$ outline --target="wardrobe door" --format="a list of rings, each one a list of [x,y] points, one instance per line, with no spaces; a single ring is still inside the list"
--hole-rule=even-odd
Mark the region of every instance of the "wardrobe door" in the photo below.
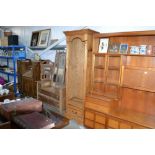
[[[74,38],[70,44],[70,49],[68,55],[68,63],[67,68],[68,66],[67,73],[67,84],[68,98],[71,100],[79,100],[79,101],[84,99],[85,95],[85,91],[86,77],[86,55],[85,46],[85,42],[82,42],[79,38]]]

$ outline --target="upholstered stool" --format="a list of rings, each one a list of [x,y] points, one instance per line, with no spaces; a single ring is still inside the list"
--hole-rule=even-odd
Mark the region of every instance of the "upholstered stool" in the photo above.
[[[55,123],[51,120],[53,119],[50,119],[46,116],[42,114],[37,112],[35,112],[28,114],[20,115],[13,117],[13,120],[12,121],[19,127],[25,129],[50,129],[54,127],[55,127]]]

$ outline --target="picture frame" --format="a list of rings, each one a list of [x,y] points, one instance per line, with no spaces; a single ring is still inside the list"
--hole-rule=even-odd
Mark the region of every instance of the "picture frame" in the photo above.
[[[36,31],[32,32],[32,34],[30,46],[33,47],[42,47],[43,48],[48,46],[49,44],[50,32],[52,31],[49,29],[44,30]]]
[[[155,55],[155,45],[153,45],[152,48],[152,55]]]
[[[147,50],[146,54],[149,55],[153,55],[152,49],[152,45],[147,45]]]
[[[39,35],[39,31],[37,32],[32,32],[31,42],[30,46],[33,47],[34,47],[38,46]]]
[[[99,51],[97,52],[102,53],[107,53],[108,49],[109,42],[109,38],[102,38],[101,40],[100,38]]]
[[[139,54],[140,50],[139,52],[139,46],[131,46],[130,50],[130,54]]]
[[[119,49],[120,54],[127,54],[128,50],[128,44],[120,44],[120,51]]]
[[[108,49],[108,52],[112,54],[118,54],[120,49],[120,43],[112,42],[111,42]]]
[[[50,33],[50,29],[46,30],[44,30],[40,31],[38,43],[38,47],[47,47],[48,45]]]
[[[146,55],[147,51],[147,45],[140,45],[139,53],[142,55]]]

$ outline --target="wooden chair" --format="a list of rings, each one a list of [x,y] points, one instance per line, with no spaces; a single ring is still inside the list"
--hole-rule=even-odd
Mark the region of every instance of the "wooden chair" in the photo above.
[[[65,87],[65,66],[66,54],[63,52],[57,52],[55,60],[54,66],[52,66],[53,64],[46,65],[42,66],[42,74],[46,69],[46,75],[42,75],[42,80],[38,82],[37,87],[37,98],[45,103],[47,103],[51,107],[53,111],[63,115],[65,108],[65,98],[66,94]],[[48,67],[48,71],[47,69]]]

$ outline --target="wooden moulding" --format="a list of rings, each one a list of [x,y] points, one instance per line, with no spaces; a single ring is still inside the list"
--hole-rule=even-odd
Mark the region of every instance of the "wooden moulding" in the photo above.
[[[149,31],[138,31],[126,32],[122,32],[110,33],[106,33],[94,34],[94,37],[97,38],[113,37],[122,37],[137,36],[151,36],[155,35],[155,30],[151,30]]]
[[[89,29],[83,29],[79,30],[69,31],[64,31],[65,35],[69,36],[76,35],[82,35],[86,33],[86,34],[90,34],[97,33],[99,34],[99,32]]]

